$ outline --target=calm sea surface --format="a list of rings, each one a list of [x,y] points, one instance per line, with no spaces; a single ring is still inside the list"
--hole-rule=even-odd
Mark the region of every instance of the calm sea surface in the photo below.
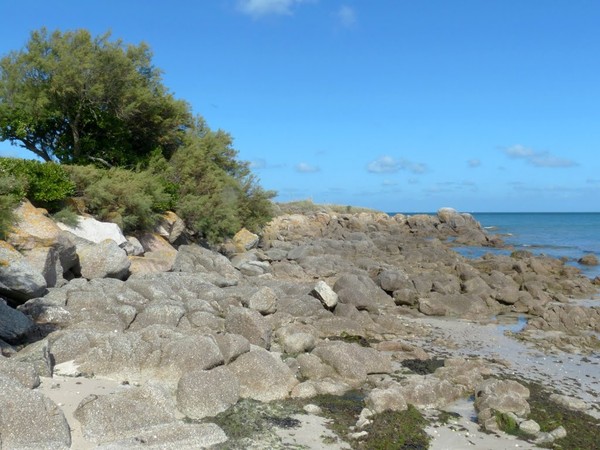
[[[580,266],[576,261],[583,256],[589,253],[594,253],[600,260],[600,213],[471,213],[489,233],[500,234],[505,243],[513,246],[515,250],[527,250],[535,254],[543,254],[555,257],[568,257],[569,263],[580,268],[584,274],[592,278],[600,275],[600,266]],[[492,250],[488,248],[472,247],[463,247],[455,249],[466,257],[475,258],[487,252],[510,253],[511,250]]]

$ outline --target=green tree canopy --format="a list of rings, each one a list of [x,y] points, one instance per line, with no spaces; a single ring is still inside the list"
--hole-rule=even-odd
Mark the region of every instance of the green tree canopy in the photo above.
[[[162,83],[160,71],[152,65],[150,48],[145,44],[125,46],[120,40],[110,41],[110,33],[94,38],[85,30],[61,33],[57,31],[50,34],[45,28],[32,33],[24,50],[11,53],[0,60],[0,140],[8,140],[29,150],[46,161],[56,160],[65,163],[88,163],[92,160],[105,162],[109,165],[130,165],[147,159],[153,150],[159,149],[167,158],[182,145],[185,132],[192,120],[189,106],[186,102],[175,99]]]

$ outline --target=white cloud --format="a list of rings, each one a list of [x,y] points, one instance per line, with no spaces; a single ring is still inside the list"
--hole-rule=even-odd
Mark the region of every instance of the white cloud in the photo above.
[[[258,169],[263,169],[268,166],[267,165],[266,160],[262,158],[260,158],[249,162],[249,168],[253,170]]]
[[[308,0],[238,0],[238,9],[243,13],[256,18],[269,15],[290,15],[294,6],[307,1]]]
[[[513,145],[513,146],[503,149],[504,153],[511,158],[516,159],[524,159],[527,163],[536,167],[555,168],[559,168],[572,167],[578,165],[575,161],[558,157],[546,151],[535,151],[532,149],[519,145]]]
[[[342,5],[339,9],[336,14],[336,16],[340,23],[345,27],[351,27],[356,24],[357,20],[357,16],[356,11],[351,7],[346,5]]]
[[[467,163],[469,168],[476,168],[481,166],[481,161],[478,159],[470,159]]]
[[[320,167],[316,166],[303,162],[300,163],[298,163],[295,167],[296,171],[302,173],[311,173],[320,172]]]
[[[413,162],[403,158],[399,159],[396,159],[390,156],[385,155],[371,162],[367,166],[367,170],[372,173],[395,173],[401,170],[405,170],[415,174],[421,174],[427,171],[427,167],[424,163]]]

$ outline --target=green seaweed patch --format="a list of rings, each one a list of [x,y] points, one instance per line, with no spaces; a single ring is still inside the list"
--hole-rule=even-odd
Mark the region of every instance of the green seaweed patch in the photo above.
[[[341,396],[337,396],[328,394],[319,395],[310,399],[310,403],[318,405],[322,410],[324,416],[333,420],[328,427],[339,436],[343,438],[348,434],[350,427],[354,427],[362,410],[365,406],[364,401],[364,395],[361,391],[355,390],[351,390]]]
[[[282,448],[281,441],[275,432],[275,428],[295,428],[300,425],[300,421],[289,416],[303,413],[300,405],[296,402],[282,401],[278,402],[264,403],[249,399],[243,399],[226,411],[208,420],[220,426],[228,437],[228,441],[220,446],[220,450],[235,450],[248,448],[254,442],[259,441],[268,448]]]
[[[364,428],[369,433],[365,439],[359,442],[356,448],[362,450],[426,450],[429,446],[430,438],[424,429],[429,423],[423,416],[413,405],[409,405],[407,410],[403,411],[387,411],[372,418],[372,423]]]
[[[439,424],[445,425],[449,423],[460,419],[461,415],[459,413],[446,411],[441,410],[438,414],[436,418],[436,422]]]
[[[527,383],[520,381],[523,384],[530,390],[530,397],[528,401],[531,408],[531,413],[528,418],[536,421],[540,426],[542,432],[549,432],[562,425],[567,430],[567,436],[552,443],[539,445],[547,448],[568,449],[592,449],[600,447],[599,441],[600,431],[600,420],[590,416],[582,412],[572,411],[563,406],[549,400],[550,394],[541,384],[531,382]]]
[[[429,437],[424,430],[429,423],[414,406],[410,405],[406,411],[388,411],[371,417],[372,423],[362,429],[369,434],[359,441],[348,441],[347,436],[353,429],[362,410],[365,406],[364,401],[364,394],[354,389],[341,396],[320,395],[309,400],[321,407],[324,416],[332,420],[327,426],[341,438],[345,440],[356,450],[418,450],[427,449],[429,444]]]
[[[417,359],[408,359],[401,362],[402,366],[406,367],[413,372],[420,375],[425,375],[434,373],[437,369],[444,366],[445,359],[432,358],[432,359],[423,360]]]
[[[508,434],[519,437],[526,440],[532,437],[524,432],[520,430],[519,426],[517,422],[514,417],[509,414],[496,411],[495,416],[496,421],[498,425],[499,429]]]

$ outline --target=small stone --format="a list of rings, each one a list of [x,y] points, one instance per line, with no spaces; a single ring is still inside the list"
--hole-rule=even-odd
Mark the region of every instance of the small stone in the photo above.
[[[357,440],[365,437],[368,436],[368,432],[364,431],[360,431],[362,432],[357,432],[349,434],[348,436],[350,439]]]
[[[550,435],[555,439],[561,439],[566,437],[567,435],[567,433],[566,429],[562,426],[557,427],[557,428],[550,432]]]
[[[530,435],[536,435],[538,434],[540,430],[540,426],[539,425],[536,421],[532,420],[525,420],[519,424],[519,429],[525,433],[529,434]]]
[[[317,415],[322,413],[322,409],[317,405],[313,404],[308,404],[303,407],[303,409],[304,411],[310,414],[314,414]]]

